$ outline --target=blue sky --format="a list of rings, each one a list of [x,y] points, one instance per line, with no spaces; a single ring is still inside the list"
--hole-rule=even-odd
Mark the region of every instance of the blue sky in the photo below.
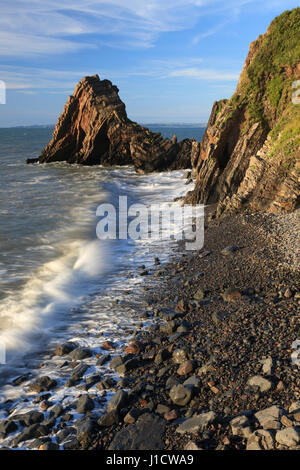
[[[119,87],[122,100],[126,103],[127,111],[130,118],[139,122],[206,122],[215,99],[229,98],[233,93],[251,41],[264,32],[273,18],[285,10],[298,6],[297,1],[289,0],[88,0],[11,0],[1,4],[0,27],[0,80],[5,81],[7,89],[7,103],[0,106],[0,127],[23,125],[55,123],[68,96],[82,76],[98,73],[100,77],[109,79]]]

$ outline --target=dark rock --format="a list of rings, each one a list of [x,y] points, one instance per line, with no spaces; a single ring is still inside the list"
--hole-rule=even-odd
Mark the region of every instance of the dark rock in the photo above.
[[[46,376],[42,376],[36,380],[29,386],[29,390],[34,391],[38,393],[47,391],[55,387],[56,387],[57,383],[56,380],[49,378],[51,377]]]
[[[76,348],[70,352],[69,356],[74,360],[81,360],[92,356],[92,351],[88,348],[80,347],[78,347]]]
[[[124,450],[163,450],[164,448],[163,435],[165,427],[164,421],[160,418],[151,414],[145,413],[140,417],[136,423],[127,426],[127,427],[116,433],[108,449],[113,451]]]
[[[108,412],[113,411],[120,411],[127,404],[128,396],[127,392],[126,392],[122,390],[118,390],[113,396],[110,400],[107,405],[107,410]]]
[[[83,395],[78,399],[76,407],[76,411],[80,414],[85,413],[93,409],[94,407],[94,401],[86,394],[84,395]]]
[[[120,419],[118,410],[114,410],[106,413],[102,416],[100,418],[98,421],[98,425],[101,427],[108,427],[118,423]]]

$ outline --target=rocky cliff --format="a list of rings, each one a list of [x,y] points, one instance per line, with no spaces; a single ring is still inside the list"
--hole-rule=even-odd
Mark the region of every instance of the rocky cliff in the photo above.
[[[52,139],[43,151],[38,160],[42,163],[47,162],[66,161],[70,163],[78,163],[86,165],[119,165],[134,164],[137,171],[141,173],[160,170],[185,168],[190,167],[190,152],[191,142],[187,140],[177,143],[176,139],[163,139],[159,133],[153,133],[148,129],[133,122],[127,117],[125,106],[119,97],[117,88],[108,80],[100,80],[98,74],[90,77],[85,77],[78,83],[72,96],[70,96],[61,115],[58,120]]]
[[[191,159],[196,179],[195,190],[187,195],[186,200],[193,203],[217,204],[216,215],[238,211],[245,207],[257,210],[266,210],[277,213],[291,211],[300,205],[300,182],[299,178],[300,162],[300,104],[296,98],[292,99],[296,80],[300,78],[300,7],[274,18],[267,32],[252,43],[236,91],[230,100],[222,100],[214,104],[206,131],[201,143],[192,143]]]

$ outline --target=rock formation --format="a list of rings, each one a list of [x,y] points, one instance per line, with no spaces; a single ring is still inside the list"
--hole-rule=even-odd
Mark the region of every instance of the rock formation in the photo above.
[[[300,182],[299,178],[300,162],[300,104],[291,98],[294,91],[292,85],[300,76],[300,45],[299,41],[300,19],[300,7],[274,18],[267,32],[252,43],[235,93],[230,100],[222,100],[214,104],[205,134],[201,143],[192,142],[191,160],[196,178],[195,190],[187,195],[186,200],[193,203],[217,204],[216,215],[237,211],[247,207],[256,210],[266,210],[276,213],[291,211],[300,205]]]
[[[98,74],[90,77],[83,78],[76,87],[73,95],[69,97],[62,114],[59,118],[51,140],[38,159],[41,163],[48,162],[65,161],[71,163],[78,163],[86,165],[119,165],[134,164],[137,171],[142,173],[159,170],[185,168],[190,167],[190,148],[191,144],[188,140],[180,142],[163,139],[159,133],[153,133],[148,129],[133,122],[127,117],[125,106],[119,97],[117,88],[108,80],[100,80]]]

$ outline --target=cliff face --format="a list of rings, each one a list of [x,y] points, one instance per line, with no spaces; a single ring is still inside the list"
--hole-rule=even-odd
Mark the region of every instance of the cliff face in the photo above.
[[[195,190],[187,194],[186,201],[194,203],[217,203],[216,214],[230,213],[248,207],[257,210],[267,210],[273,212],[285,212],[293,210],[300,205],[299,161],[300,157],[300,104],[292,101],[293,82],[300,78],[300,44],[299,40],[300,22],[300,7],[281,15],[272,22],[267,32],[252,43],[235,93],[231,99],[219,101],[214,104],[206,131],[202,143],[192,143],[191,160],[196,178]]]
[[[102,80],[97,75],[90,77],[85,77],[78,83],[72,96],[70,96],[61,115],[58,120],[52,139],[43,151],[38,162],[45,162],[66,161],[70,163],[78,163],[88,165],[119,165],[134,164],[138,172],[144,172],[160,170],[185,168],[190,166],[189,142],[173,142],[168,139],[163,139],[160,134],[155,133],[131,121],[127,116],[125,106],[119,97],[117,87],[107,80]]]

